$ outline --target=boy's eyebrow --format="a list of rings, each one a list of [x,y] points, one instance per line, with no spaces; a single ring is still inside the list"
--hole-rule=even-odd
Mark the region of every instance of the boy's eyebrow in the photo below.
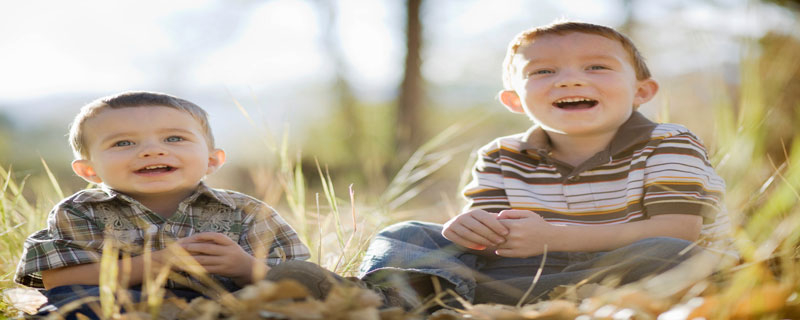
[[[598,54],[593,54],[581,56],[582,59],[593,59],[608,60],[619,61],[614,55],[601,53],[596,53]],[[524,70],[530,66],[538,63],[545,62],[552,59],[544,58],[536,58],[534,57],[526,62],[519,70]]]
[[[189,130],[182,128],[177,127],[175,128],[165,128],[161,130],[158,131],[163,132],[181,132],[187,134],[195,134],[195,132],[191,130]]]
[[[601,59],[618,61],[617,57],[614,55],[599,53],[595,54],[594,54],[583,56],[582,57],[582,58],[587,59]]]
[[[118,139],[122,137],[129,136],[132,134],[128,132],[121,132],[119,133],[111,134],[111,135],[103,137],[99,141],[101,144],[109,141]]]
[[[544,61],[547,59],[536,58],[534,58],[529,60],[517,70],[521,71],[525,70],[528,68],[532,65],[539,63],[542,61]]]

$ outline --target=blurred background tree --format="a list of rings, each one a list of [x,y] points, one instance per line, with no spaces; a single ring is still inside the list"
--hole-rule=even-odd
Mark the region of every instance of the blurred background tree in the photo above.
[[[403,77],[400,87],[400,92],[398,97],[396,114],[397,124],[395,131],[397,156],[402,159],[407,157],[418,147],[426,136],[425,129],[425,119],[422,115],[427,101],[424,98],[423,81],[421,69],[422,64],[421,53],[423,42],[423,33],[420,15],[423,0],[406,0],[406,20],[405,37],[406,51]]]

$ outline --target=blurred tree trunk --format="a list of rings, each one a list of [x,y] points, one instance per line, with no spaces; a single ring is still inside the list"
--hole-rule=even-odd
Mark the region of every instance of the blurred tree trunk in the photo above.
[[[339,44],[339,39],[337,31],[337,20],[336,3],[331,1],[319,0],[314,2],[319,6],[320,18],[320,24],[322,28],[322,37],[323,47],[329,49],[325,51],[327,57],[334,69],[334,75],[335,79],[333,88],[335,93],[338,106],[343,111],[350,123],[349,124],[354,126],[358,123],[354,109],[355,99],[349,84],[345,77],[347,70],[345,59],[341,48]]]
[[[420,54],[422,43],[422,26],[420,20],[420,9],[422,0],[407,0],[406,5],[407,10],[406,21],[406,43],[407,49],[404,74],[399,93],[397,109],[397,125],[395,133],[395,144],[399,159],[405,159],[419,146],[424,135],[423,131],[424,125],[422,120],[423,86],[421,71],[421,59]]]
[[[349,129],[346,136],[348,138],[359,137],[361,130],[360,122],[356,109],[356,101],[351,88],[345,76],[347,69],[346,63],[337,31],[337,21],[336,2],[325,0],[318,0],[313,2],[319,7],[320,24],[322,31],[322,43],[328,60],[334,69],[334,73],[333,94],[335,98],[334,107],[338,109]],[[355,156],[359,156],[359,141],[352,139],[353,143],[349,143],[345,144],[349,153]]]

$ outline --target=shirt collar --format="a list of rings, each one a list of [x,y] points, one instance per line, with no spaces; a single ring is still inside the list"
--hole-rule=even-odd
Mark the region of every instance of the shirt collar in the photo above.
[[[610,155],[615,155],[642,141],[649,140],[653,129],[658,125],[651,121],[637,111],[634,111],[629,119],[621,125],[617,132],[610,143],[606,148]],[[530,128],[523,136],[521,140],[522,144],[521,147],[522,151],[530,150],[540,154],[549,154],[552,148],[551,142],[549,137],[541,126],[537,125]]]
[[[214,189],[210,187],[201,181],[199,185],[197,190],[185,201],[192,202],[196,200],[200,195],[204,195],[214,200],[231,208],[235,209],[236,206],[232,198],[226,192]]]
[[[236,208],[232,199],[224,192],[213,189],[201,181],[195,191],[182,202],[190,203],[194,202],[200,195],[204,195],[220,203],[232,208]],[[73,200],[75,203],[94,202],[103,202],[118,198],[131,203],[136,202],[136,200],[128,196],[110,188],[105,185],[101,185],[99,190],[97,190],[90,195],[92,196],[80,197]]]

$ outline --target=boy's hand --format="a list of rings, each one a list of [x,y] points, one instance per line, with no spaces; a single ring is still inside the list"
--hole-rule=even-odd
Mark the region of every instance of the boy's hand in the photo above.
[[[496,214],[487,212],[480,209],[474,209],[455,216],[444,224],[442,234],[445,238],[464,247],[476,250],[483,250],[489,247],[496,246],[506,241],[505,236],[510,232],[507,228],[499,222]]]
[[[258,261],[235,242],[224,234],[211,232],[205,232],[196,234],[179,240],[178,243],[202,266],[210,273],[231,278],[238,284],[241,285],[252,282],[252,272]]]
[[[551,243],[556,236],[555,227],[546,221],[540,216],[534,212],[526,210],[503,210],[498,216],[499,222],[506,227],[509,231],[505,242],[499,245],[495,253],[500,256],[521,258],[541,255],[544,251],[545,244]]]

